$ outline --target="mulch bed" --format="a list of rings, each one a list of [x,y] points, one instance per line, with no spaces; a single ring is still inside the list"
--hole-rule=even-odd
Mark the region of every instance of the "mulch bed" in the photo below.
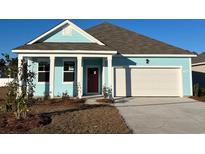
[[[53,112],[66,110],[68,109],[79,108],[84,105],[84,104],[86,100],[87,99],[75,99],[71,98],[69,99],[54,99],[50,100],[52,99],[38,101],[31,106],[29,108],[30,112],[34,114],[48,113]]]
[[[112,103],[113,103],[113,100],[109,99],[102,98],[104,99],[96,99],[96,102],[103,103],[109,103],[107,104]]]
[[[190,98],[203,102],[205,102],[205,96],[199,96],[201,97],[197,96],[191,96]]]
[[[29,107],[29,113],[28,118],[24,119],[16,120],[14,114],[8,113],[4,113],[0,115],[0,133],[8,133],[6,134],[15,133],[15,134],[20,133],[48,134],[87,134],[89,133],[94,134],[96,133],[101,134],[108,133],[113,134],[117,134],[121,133],[122,134],[131,133],[131,130],[127,126],[123,119],[116,108],[108,104],[103,104],[93,105],[85,104],[86,99],[75,99],[71,98],[69,99],[64,99],[42,100],[38,101]]]
[[[47,115],[31,115],[31,114],[25,119],[21,119],[17,120],[14,115],[15,114],[7,113],[6,114],[2,114],[0,117],[0,133],[3,134],[9,133],[10,134],[24,133],[33,128],[39,127],[50,123],[51,122],[51,118]]]
[[[115,107],[107,105],[84,105],[80,107],[82,108],[69,110],[62,112],[55,112],[50,114],[52,118],[52,122],[48,125],[47,125],[29,130],[28,133],[45,134],[91,134],[124,134],[131,133],[131,130],[128,128],[123,119],[120,115],[118,111]]]
[[[50,99],[37,101],[35,104],[40,105],[72,105],[81,103],[85,103],[86,99],[82,99],[68,98],[66,99],[59,98],[55,99]]]

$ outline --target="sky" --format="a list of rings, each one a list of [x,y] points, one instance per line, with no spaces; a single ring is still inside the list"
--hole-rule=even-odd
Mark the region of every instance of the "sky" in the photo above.
[[[194,51],[198,53],[205,52],[205,20],[178,20],[180,19],[175,20],[167,19],[168,20],[160,19],[138,19],[134,20],[120,19],[114,20],[116,19],[73,19],[69,21],[71,21],[81,28],[84,29],[94,26],[103,22],[109,22],[116,25],[123,27],[141,34],[170,44],[190,51]],[[10,19],[6,20],[0,19],[0,53],[6,52],[12,55],[13,58],[16,55],[11,52],[12,48],[22,45],[26,43],[45,32],[51,28],[52,28],[64,20],[60,19],[58,20],[56,19],[35,19],[27,20],[16,19],[14,20]]]

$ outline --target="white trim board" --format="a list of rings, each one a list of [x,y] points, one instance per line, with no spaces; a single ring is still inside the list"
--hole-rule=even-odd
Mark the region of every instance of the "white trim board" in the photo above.
[[[197,55],[189,54],[121,54],[119,55],[114,55],[117,57],[124,57],[122,56],[127,57],[197,57]]]
[[[196,66],[205,64],[205,62],[199,62],[201,63],[196,63],[192,64],[192,66]]]
[[[80,33],[92,42],[94,42],[100,45],[105,45],[97,39],[92,36],[88,33],[80,28],[79,27],[68,20],[66,20],[64,21],[48,31],[44,33],[38,37],[27,43],[27,45],[33,44],[34,43],[38,41],[44,37],[48,35],[59,28],[67,24],[71,26],[72,28]]]
[[[190,82],[190,92],[192,97],[193,95],[193,86],[192,73],[192,68],[190,67],[192,67],[191,63],[192,65],[192,60],[193,59],[189,58],[189,68]]]
[[[155,65],[151,66],[138,66],[134,65],[131,65],[127,66],[112,66],[115,68],[171,68],[175,69],[178,68],[182,68],[182,66],[173,66],[175,65],[171,66],[159,66]]]
[[[39,54],[45,53],[54,54],[59,53],[74,54],[117,54],[117,51],[111,51],[95,50],[12,50],[13,53],[32,53],[30,54],[41,53]]]
[[[23,57],[40,57],[38,58],[43,57],[52,57],[50,56],[59,57],[84,57],[82,58],[87,57],[102,57],[100,58],[105,57],[107,58],[109,55],[105,54],[54,54],[56,53],[52,54],[44,54],[46,53],[42,54],[35,54],[29,53],[31,54],[27,53],[19,53],[21,54],[17,54]]]

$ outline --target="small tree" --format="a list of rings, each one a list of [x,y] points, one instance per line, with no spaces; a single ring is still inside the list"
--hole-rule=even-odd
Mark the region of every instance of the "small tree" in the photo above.
[[[0,59],[0,71],[3,77],[9,77],[7,76],[14,78],[16,75],[17,77],[18,63],[18,59],[16,58],[12,58],[8,55],[10,54],[4,53],[2,53],[2,57]]]
[[[19,67],[17,72],[17,76],[15,76],[13,81],[7,84],[8,88],[8,93],[6,99],[6,107],[7,111],[13,111],[15,114],[17,119],[23,118],[27,118],[26,117],[28,110],[28,105],[33,99],[33,94],[35,86],[33,83],[33,79],[35,78],[35,74],[29,69],[26,69],[29,67],[25,61],[23,59],[21,62],[21,66]],[[18,77],[19,75],[19,79]]]

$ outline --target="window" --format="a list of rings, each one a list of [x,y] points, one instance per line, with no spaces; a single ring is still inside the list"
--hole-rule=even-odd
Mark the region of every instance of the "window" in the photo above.
[[[38,82],[49,82],[49,75],[50,67],[49,62],[39,62],[38,69]]]
[[[75,78],[74,74],[75,70],[75,63],[73,62],[68,61],[64,61],[63,76],[63,82],[73,82]]]

